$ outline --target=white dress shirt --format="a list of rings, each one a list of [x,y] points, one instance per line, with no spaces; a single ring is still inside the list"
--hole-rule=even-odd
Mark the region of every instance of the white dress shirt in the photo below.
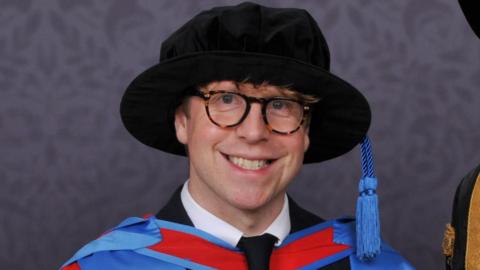
[[[188,180],[183,186],[181,193],[181,200],[184,207],[195,228],[202,230],[234,246],[236,246],[240,239],[244,234],[244,233],[232,225],[224,221],[211,213],[199,205],[192,197],[188,189]],[[285,194],[284,204],[280,213],[270,225],[262,234],[268,233],[276,237],[278,240],[274,245],[279,246],[289,233],[291,228],[288,203],[288,198]]]

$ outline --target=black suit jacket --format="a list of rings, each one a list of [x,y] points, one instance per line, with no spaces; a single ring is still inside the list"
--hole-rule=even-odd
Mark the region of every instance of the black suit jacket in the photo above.
[[[193,224],[186,212],[181,201],[180,196],[181,188],[179,188],[163,208],[157,213],[156,217],[159,219],[170,221],[177,223],[193,226]],[[324,220],[317,216],[300,207],[289,197],[289,208],[291,224],[291,233],[295,232],[322,222]],[[323,270],[346,270],[350,269],[350,265],[348,257],[341,260],[320,268]]]

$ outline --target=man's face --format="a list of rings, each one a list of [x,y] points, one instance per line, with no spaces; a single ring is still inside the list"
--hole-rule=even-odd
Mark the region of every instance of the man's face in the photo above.
[[[287,187],[297,174],[303,163],[304,153],[309,146],[308,130],[303,126],[297,131],[288,135],[277,134],[269,131],[262,118],[261,105],[257,103],[252,103],[250,111],[244,121],[235,127],[223,128],[212,123],[209,119],[206,112],[203,99],[199,97],[190,97],[184,109],[178,109],[175,118],[175,124],[178,140],[188,146],[190,183],[189,189],[193,197],[204,207],[214,212],[223,211],[229,207],[246,211],[255,210],[282,200]],[[237,85],[230,81],[212,82],[204,88],[208,90],[233,90],[249,96],[260,97],[283,96],[280,88],[274,86],[264,85],[256,88],[251,84],[243,84]]]

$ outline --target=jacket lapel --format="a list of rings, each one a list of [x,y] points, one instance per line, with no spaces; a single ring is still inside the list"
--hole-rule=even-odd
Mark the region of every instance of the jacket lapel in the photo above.
[[[167,203],[156,215],[157,219],[169,221],[189,226],[193,226],[193,224],[185,210],[181,201],[181,195],[182,186],[180,186],[174,193],[170,199]]]

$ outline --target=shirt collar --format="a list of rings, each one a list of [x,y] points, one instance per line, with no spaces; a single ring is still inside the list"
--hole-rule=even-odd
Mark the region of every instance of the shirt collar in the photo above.
[[[237,229],[237,228],[214,215],[199,205],[192,197],[188,189],[188,180],[183,186],[181,193],[181,201],[189,217],[196,228],[204,231],[234,246],[236,246],[241,237],[243,236],[243,232]],[[275,245],[279,246],[289,233],[291,228],[288,202],[288,198],[285,194],[284,204],[280,213],[270,225],[262,234],[268,233],[276,237],[278,240]]]

